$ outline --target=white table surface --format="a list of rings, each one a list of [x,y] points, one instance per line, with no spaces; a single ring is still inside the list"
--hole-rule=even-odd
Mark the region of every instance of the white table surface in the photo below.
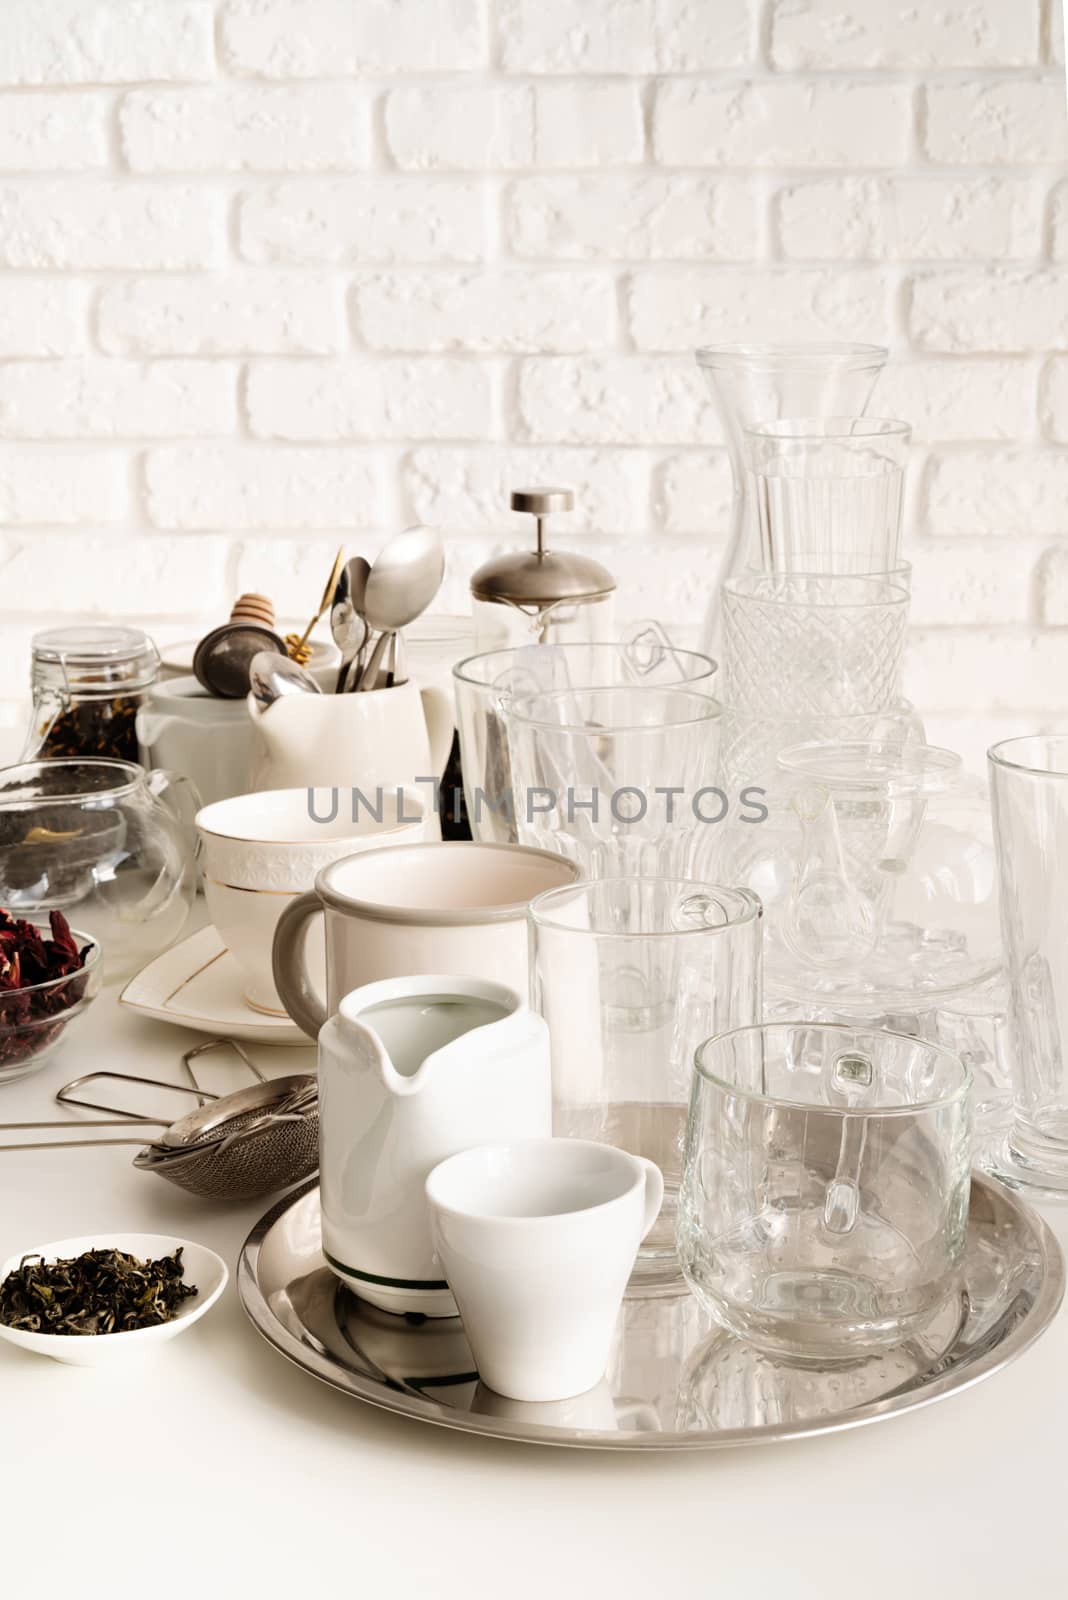
[[[254,1596],[336,1594],[554,1600],[590,1595],[762,1600],[1002,1597],[1053,1600],[1068,1591],[1063,1525],[1068,1457],[1068,1313],[1019,1362],[961,1395],[885,1423],[822,1439],[716,1454],[609,1455],[498,1443],[405,1421],[344,1397],[295,1369],[265,1345],[244,1318],[232,1283],[206,1319],[143,1365],[101,1372],[74,1370],[0,1343],[0,1590],[7,1596]],[[217,1249],[233,1270],[242,1240],[266,1205],[261,1200],[223,1210],[131,1168],[132,1148],[0,1155],[0,1258],[53,1239],[109,1230],[174,1231]],[[107,989],[40,1073],[0,1089],[3,1121],[49,1117],[56,1088],[82,1072],[111,1068],[179,1081],[179,1056],[199,1036],[122,1012]],[[310,1052],[250,1046],[250,1053],[268,1073],[308,1068]],[[112,1558],[93,1558],[119,1539],[127,1578],[108,1581]],[[1068,1239],[1068,1210],[1046,1212],[1063,1243]],[[208,1087],[224,1088],[222,1063],[203,1070]]]

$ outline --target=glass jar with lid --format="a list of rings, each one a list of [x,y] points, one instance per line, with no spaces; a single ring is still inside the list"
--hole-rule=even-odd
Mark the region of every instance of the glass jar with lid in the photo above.
[[[87,757],[135,762],[139,761],[136,714],[159,671],[159,654],[152,640],[143,631],[127,626],[79,624],[40,632],[33,636],[31,678],[33,709],[22,759]]]

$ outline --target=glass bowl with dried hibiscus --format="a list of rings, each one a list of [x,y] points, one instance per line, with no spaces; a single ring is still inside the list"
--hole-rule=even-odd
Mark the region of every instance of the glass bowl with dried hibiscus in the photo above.
[[[53,909],[47,921],[18,919],[0,907],[0,1083],[22,1076],[40,1066],[58,1043],[69,1023],[86,1009],[100,987],[100,945],[88,935],[72,930],[62,913]]]

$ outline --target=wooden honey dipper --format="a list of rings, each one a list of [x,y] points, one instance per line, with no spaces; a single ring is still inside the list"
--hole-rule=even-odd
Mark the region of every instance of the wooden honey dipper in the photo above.
[[[254,592],[240,595],[231,609],[230,622],[245,621],[265,627],[273,630],[275,625],[275,612],[273,604],[269,597]]]

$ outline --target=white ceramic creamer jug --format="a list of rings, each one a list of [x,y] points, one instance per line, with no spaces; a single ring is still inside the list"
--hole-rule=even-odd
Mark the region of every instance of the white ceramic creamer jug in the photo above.
[[[332,1269],[357,1295],[386,1311],[455,1317],[457,1310],[432,1247],[425,1189],[427,1174],[445,1157],[477,1145],[548,1136],[552,1129],[548,1028],[512,988],[480,979],[439,974],[381,980],[348,993],[319,1034],[320,1166],[323,1253]]]

